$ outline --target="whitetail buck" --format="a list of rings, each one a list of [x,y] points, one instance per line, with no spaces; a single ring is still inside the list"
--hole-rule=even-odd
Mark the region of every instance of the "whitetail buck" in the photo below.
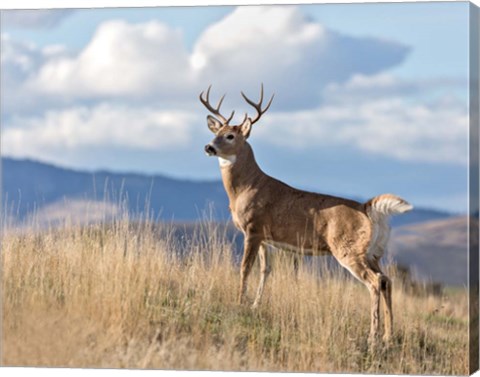
[[[205,148],[207,155],[219,157],[222,180],[229,199],[233,222],[244,235],[244,252],[242,262],[239,301],[242,302],[246,289],[247,279],[257,255],[260,257],[261,277],[253,307],[259,306],[267,277],[270,271],[266,249],[267,245],[290,250],[305,255],[333,255],[341,265],[349,271],[368,288],[371,298],[371,314],[370,343],[374,343],[379,333],[380,295],[384,302],[385,325],[384,340],[388,341],[392,334],[392,312],[391,281],[381,270],[379,262],[387,246],[390,229],[388,222],[389,215],[403,213],[413,208],[408,202],[393,194],[382,194],[364,203],[341,198],[298,190],[264,173],[256,163],[252,149],[247,140],[253,126],[270,107],[273,97],[263,109],[263,84],[259,101],[255,103],[241,93],[246,102],[257,110],[254,119],[246,114],[242,124],[230,125],[234,111],[227,120],[220,112],[223,96],[214,108],[209,101],[210,87],[199,95],[201,102],[216,117],[207,116],[208,127],[216,136]]]

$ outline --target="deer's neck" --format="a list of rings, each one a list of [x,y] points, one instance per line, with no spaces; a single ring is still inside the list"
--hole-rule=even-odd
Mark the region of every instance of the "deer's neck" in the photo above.
[[[228,196],[231,202],[235,200],[237,196],[246,190],[254,188],[258,181],[264,174],[256,163],[252,148],[247,142],[240,153],[235,156],[231,156],[227,159],[220,160],[220,166],[223,183]]]

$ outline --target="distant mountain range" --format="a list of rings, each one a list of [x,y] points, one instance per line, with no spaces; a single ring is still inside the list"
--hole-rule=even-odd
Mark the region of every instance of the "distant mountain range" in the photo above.
[[[115,206],[126,204],[130,213],[134,214],[144,211],[146,206],[156,219],[179,221],[190,221],[200,218],[203,211],[208,210],[211,203],[215,208],[215,219],[224,219],[228,217],[228,199],[221,183],[217,181],[191,181],[174,179],[159,175],[154,176],[129,173],[113,173],[105,171],[89,172],[67,169],[31,160],[17,160],[9,158],[2,158],[2,194],[4,203],[7,202],[13,215],[23,219],[34,211],[42,213],[52,208],[59,210],[59,206],[68,206],[75,203],[106,203]]]
[[[22,219],[34,212],[38,215],[42,214],[50,218],[56,214],[61,217],[62,210],[71,213],[89,204],[90,209],[108,206],[112,210],[126,199],[129,212],[133,214],[141,212],[148,208],[155,219],[179,222],[196,220],[203,217],[207,211],[216,221],[229,219],[228,200],[221,181],[195,181],[175,179],[159,175],[148,175],[128,173],[114,173],[106,171],[88,172],[62,168],[32,160],[19,160],[8,158],[2,158],[2,190],[3,202],[11,216]],[[398,226],[448,218],[451,214],[441,211],[423,208],[415,208],[412,212],[392,218],[392,226]]]
[[[463,216],[424,222],[426,223],[414,224],[400,227],[393,230],[389,249],[391,257],[398,263],[405,266],[410,266],[414,273],[421,277],[427,277],[435,281],[450,285],[468,285],[468,216]],[[478,251],[478,239],[471,239],[475,243],[471,248]],[[478,230],[478,218],[470,219]]]

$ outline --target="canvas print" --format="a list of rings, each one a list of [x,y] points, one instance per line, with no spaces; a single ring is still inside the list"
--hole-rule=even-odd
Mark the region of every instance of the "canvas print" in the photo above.
[[[2,231],[1,366],[341,373],[467,375],[478,369],[478,7],[468,2],[326,4],[11,10],[1,10],[1,227]]]

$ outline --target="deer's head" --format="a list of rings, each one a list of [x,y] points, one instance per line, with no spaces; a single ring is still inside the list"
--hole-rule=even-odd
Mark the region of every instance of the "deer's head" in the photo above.
[[[222,96],[215,108],[209,103],[209,97],[211,86],[207,89],[206,95],[203,91],[200,95],[200,100],[203,104],[215,117],[210,115],[207,116],[207,123],[210,130],[215,134],[215,138],[211,142],[205,146],[205,153],[210,156],[215,156],[232,161],[242,148],[249,137],[252,125],[259,120],[262,115],[267,111],[271,104],[274,96],[273,95],[264,109],[262,109],[263,97],[263,83],[261,87],[260,101],[256,103],[247,98],[243,92],[241,93],[246,102],[255,108],[257,114],[253,119],[246,114],[244,119],[241,124],[235,125],[228,124],[232,119],[235,112],[233,110],[229,118],[224,117],[220,112],[220,107],[226,95]]]

